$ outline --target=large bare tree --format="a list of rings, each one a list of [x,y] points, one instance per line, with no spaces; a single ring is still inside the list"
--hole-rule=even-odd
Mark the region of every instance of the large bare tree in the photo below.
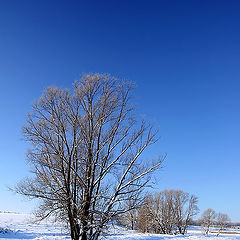
[[[110,219],[134,208],[126,209],[124,202],[134,199],[138,201],[140,191],[150,182],[150,176],[161,164],[161,159],[151,160],[142,159],[141,155],[146,148],[157,141],[156,133],[151,126],[142,121],[138,122],[134,115],[134,110],[129,101],[133,84],[117,80],[108,75],[96,74],[87,74],[82,76],[81,80],[75,83],[73,92],[55,87],[48,88],[34,105],[28,116],[27,125],[23,128],[25,139],[33,145],[27,155],[32,167],[33,177],[25,179],[17,185],[16,191],[28,197],[42,199],[36,215],[41,219],[53,215],[57,218],[69,222],[71,238],[75,240],[90,240],[97,239]]]

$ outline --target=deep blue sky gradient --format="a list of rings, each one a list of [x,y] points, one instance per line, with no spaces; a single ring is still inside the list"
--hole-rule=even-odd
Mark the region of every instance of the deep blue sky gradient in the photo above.
[[[233,221],[240,221],[239,192],[240,172],[240,126],[240,13],[240,1],[162,1],[23,1],[0,1],[0,156],[0,210],[26,212],[32,209],[33,203],[23,202],[22,198],[7,191],[7,186],[12,185],[28,174],[29,166],[26,165],[25,154],[28,147],[22,139],[21,128],[25,123],[27,113],[31,108],[33,101],[38,98],[46,86],[53,85],[70,88],[73,81],[86,72],[94,72],[109,73],[117,77],[134,81],[137,85],[135,101],[139,113],[160,127],[161,140],[153,148],[148,157],[168,153],[163,168],[159,174],[159,182],[156,188],[160,190],[168,188],[182,189],[198,196],[201,211],[210,207],[229,214]]]

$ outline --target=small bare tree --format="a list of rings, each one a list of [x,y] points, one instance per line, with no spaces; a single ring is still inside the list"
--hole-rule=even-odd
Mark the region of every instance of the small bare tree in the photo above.
[[[32,111],[28,116],[27,125],[23,128],[25,139],[33,145],[27,156],[29,161],[32,165],[33,178],[28,178],[18,184],[16,188],[17,192],[31,198],[39,198],[41,202],[37,215],[41,220],[51,215],[69,222],[72,239],[93,240],[97,239],[110,219],[126,211],[124,202],[132,199],[139,200],[138,192],[146,186],[150,180],[150,174],[161,166],[161,158],[154,161],[143,161],[141,155],[146,148],[157,141],[156,133],[151,126],[143,121],[139,123],[134,116],[133,112],[134,108],[130,105],[129,100],[133,84],[119,81],[107,75],[95,74],[88,74],[83,76],[79,82],[74,82],[74,92],[57,88],[48,88],[34,105]]]
[[[175,215],[173,197],[174,190],[165,190],[156,194],[153,199],[153,204],[151,208],[150,208],[156,222],[156,223],[159,227],[155,229],[159,229],[160,233],[167,234],[172,234],[174,230],[176,221],[175,220]]]
[[[208,235],[210,231],[210,227],[213,226],[214,222],[215,223],[216,216],[216,212],[212,209],[210,208],[208,209],[203,212],[201,221],[202,223],[202,228],[204,232],[205,235]]]
[[[230,221],[230,219],[228,215],[227,214],[219,213],[217,215],[216,221],[217,227],[218,225],[219,230],[217,234],[218,237],[221,232],[227,225]]]
[[[169,234],[178,233],[185,234],[187,228],[189,224],[192,217],[198,213],[197,201],[197,197],[193,195],[189,196],[189,194],[184,192],[180,190],[165,190],[155,194],[147,196],[144,206],[145,211],[147,216],[152,216],[150,217],[151,221],[150,226],[147,230],[157,233]],[[142,217],[138,219],[138,225],[141,225],[140,221],[147,221]]]
[[[136,199],[128,199],[125,204],[127,210],[124,214],[123,212],[122,218],[124,225],[131,229],[131,230],[135,230],[134,229],[136,223],[137,217],[137,212],[138,202],[137,204]]]
[[[137,231],[144,233],[148,232],[152,232],[152,230],[154,226],[155,222],[153,218],[152,212],[150,210],[149,206],[151,206],[151,204],[152,200],[151,195],[147,195],[149,196],[146,196],[142,205],[138,210],[137,217],[136,227]]]
[[[191,220],[193,216],[195,216],[198,212],[199,210],[197,205],[198,201],[198,199],[197,197],[193,195],[189,196],[189,193],[184,192],[181,190],[174,190],[173,193],[174,210],[176,225],[180,234],[185,234],[186,232],[187,227],[188,227]]]

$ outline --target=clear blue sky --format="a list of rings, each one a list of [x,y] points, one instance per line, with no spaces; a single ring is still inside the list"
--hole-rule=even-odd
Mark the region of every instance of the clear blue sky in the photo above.
[[[201,211],[210,207],[229,214],[233,221],[240,221],[239,189],[240,177],[240,94],[240,5],[239,1],[162,1],[44,1],[9,1],[0,1],[0,166],[0,210],[24,212],[31,210],[33,205],[7,191],[7,186],[12,185],[28,174],[25,158],[27,144],[22,140],[21,129],[25,122],[27,113],[31,108],[32,102],[40,96],[44,88],[50,85],[56,85],[64,87],[71,87],[72,82],[85,72],[101,72],[137,82],[136,99],[138,111],[159,126],[161,138],[152,150],[152,154],[167,153],[167,158],[159,175],[158,189],[179,188],[198,196]]]

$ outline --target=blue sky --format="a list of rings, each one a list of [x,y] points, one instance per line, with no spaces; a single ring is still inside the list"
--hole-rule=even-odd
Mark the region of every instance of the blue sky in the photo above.
[[[28,145],[22,140],[21,127],[25,124],[26,116],[34,100],[38,98],[46,86],[53,85],[70,88],[73,81],[86,72],[96,72],[107,73],[136,82],[137,86],[135,93],[138,113],[147,116],[148,120],[159,126],[161,139],[151,150],[151,155],[168,153],[163,168],[160,172],[156,190],[171,188],[182,189],[199,197],[199,206],[201,211],[210,207],[216,210],[228,213],[233,221],[240,221],[239,192],[240,170],[240,149],[239,145],[240,127],[240,34],[239,30],[240,18],[239,12],[240,3],[236,1],[114,1],[10,1],[0,1],[0,104],[1,108],[0,127],[0,210],[26,212],[31,210],[35,204],[23,200],[7,190],[7,186],[12,185],[28,174],[29,167],[26,163],[25,156]]]

